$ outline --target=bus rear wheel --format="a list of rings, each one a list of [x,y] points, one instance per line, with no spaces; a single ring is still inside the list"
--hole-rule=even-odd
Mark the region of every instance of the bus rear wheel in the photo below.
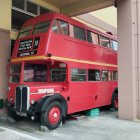
[[[61,123],[62,121],[63,116],[62,113],[63,110],[61,109],[63,109],[61,104],[59,102],[55,101],[51,103],[46,107],[45,113],[44,111],[41,115],[41,123],[44,127],[45,126],[50,130],[57,128]]]
[[[114,93],[112,97],[111,106],[115,111],[118,111],[118,93]]]

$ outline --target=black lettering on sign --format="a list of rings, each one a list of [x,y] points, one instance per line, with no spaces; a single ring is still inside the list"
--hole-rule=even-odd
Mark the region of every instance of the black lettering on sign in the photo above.
[[[38,49],[40,38],[41,37],[38,37],[34,39],[34,42],[33,49]]]
[[[18,52],[24,51],[31,50],[32,46],[32,39],[27,39],[29,40],[24,40],[20,41]]]
[[[37,54],[37,50],[33,50],[35,51],[24,52],[18,53],[18,57],[28,56]]]

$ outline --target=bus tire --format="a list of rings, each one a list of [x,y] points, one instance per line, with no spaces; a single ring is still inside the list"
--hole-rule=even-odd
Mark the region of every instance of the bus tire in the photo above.
[[[49,130],[56,129],[61,124],[63,117],[63,108],[61,104],[57,101],[54,101],[50,103],[46,108],[45,112],[42,112],[41,115],[41,125],[46,126]]]
[[[118,93],[114,93],[112,97],[111,106],[115,111],[118,111]]]

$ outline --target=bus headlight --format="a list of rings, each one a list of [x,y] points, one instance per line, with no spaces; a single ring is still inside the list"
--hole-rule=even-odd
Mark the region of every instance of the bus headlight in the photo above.
[[[13,97],[11,95],[10,100],[10,102],[13,102]]]
[[[35,99],[32,99],[31,102],[31,104],[34,104],[35,103]]]
[[[10,89],[10,87],[7,87],[7,91],[11,90]]]

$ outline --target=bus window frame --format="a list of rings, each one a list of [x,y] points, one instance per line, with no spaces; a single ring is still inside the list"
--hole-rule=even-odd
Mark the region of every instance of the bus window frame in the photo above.
[[[57,19],[58,26],[60,30],[60,33],[61,35],[70,36],[69,26],[69,22],[65,21],[66,20]],[[64,34],[62,27],[61,29],[60,21],[67,23],[67,28],[68,34]]]
[[[56,34],[61,34],[60,26],[59,25],[57,19],[53,19],[52,21],[51,28],[50,28],[53,33]],[[55,21],[56,23],[56,24],[58,27],[58,33],[55,33],[53,29],[52,28]]]
[[[112,48],[110,38],[101,34],[97,34],[99,35],[99,45],[105,48],[113,49]],[[109,41],[109,46],[103,46],[101,43],[101,37],[107,38]]]
[[[70,70],[70,82],[75,82],[73,83],[82,82],[88,82],[88,70],[83,68],[72,67],[68,70]],[[85,70],[85,74],[73,74],[75,75],[79,75],[77,76],[81,75],[85,75],[86,77],[86,79],[81,81],[80,80],[76,81],[72,80],[72,71],[73,69],[84,70]]]
[[[69,23],[70,25],[69,24],[70,28],[70,32],[69,36],[75,39],[80,41],[87,42],[87,29],[77,25]],[[84,30],[85,38],[85,40],[79,39],[81,38],[76,38],[74,35],[74,26]]]
[[[36,35],[48,32],[50,29],[52,22],[51,20],[44,20],[46,21],[42,21],[38,23],[34,24],[32,32],[32,35]],[[36,28],[35,29],[36,25],[43,23],[48,23],[46,22],[50,22],[49,26],[47,30],[47,31],[40,32],[38,33],[39,32],[35,33],[33,32],[37,29],[41,29],[40,28]],[[47,26],[42,26],[45,27]]]
[[[65,81],[52,81],[52,72],[56,70],[59,71],[61,71],[61,68],[49,68],[49,78],[50,76],[49,82],[52,83],[66,83],[68,80],[68,72],[67,71],[68,67],[65,67]]]
[[[101,35],[93,31],[87,29],[86,32],[86,39],[87,37],[86,41],[91,44],[99,46],[100,44],[100,39],[99,36]],[[97,35],[98,40],[98,44],[95,44],[93,41],[93,39],[92,42],[89,42],[88,39],[88,32],[90,32],[92,34],[92,33]],[[91,37],[92,40],[92,36]]]
[[[30,35],[34,35],[32,34],[34,29],[35,25],[28,25],[30,26],[21,27],[21,28],[17,36],[16,40],[19,39],[26,37]],[[23,29],[29,27],[31,27],[31,30],[29,30],[29,34],[25,36],[21,37],[19,37],[20,33],[24,33],[20,31]]]
[[[111,39],[111,44],[112,50],[117,52],[118,51],[118,41],[113,39]],[[114,42],[116,42],[117,44],[117,50],[114,49],[113,41]]]

